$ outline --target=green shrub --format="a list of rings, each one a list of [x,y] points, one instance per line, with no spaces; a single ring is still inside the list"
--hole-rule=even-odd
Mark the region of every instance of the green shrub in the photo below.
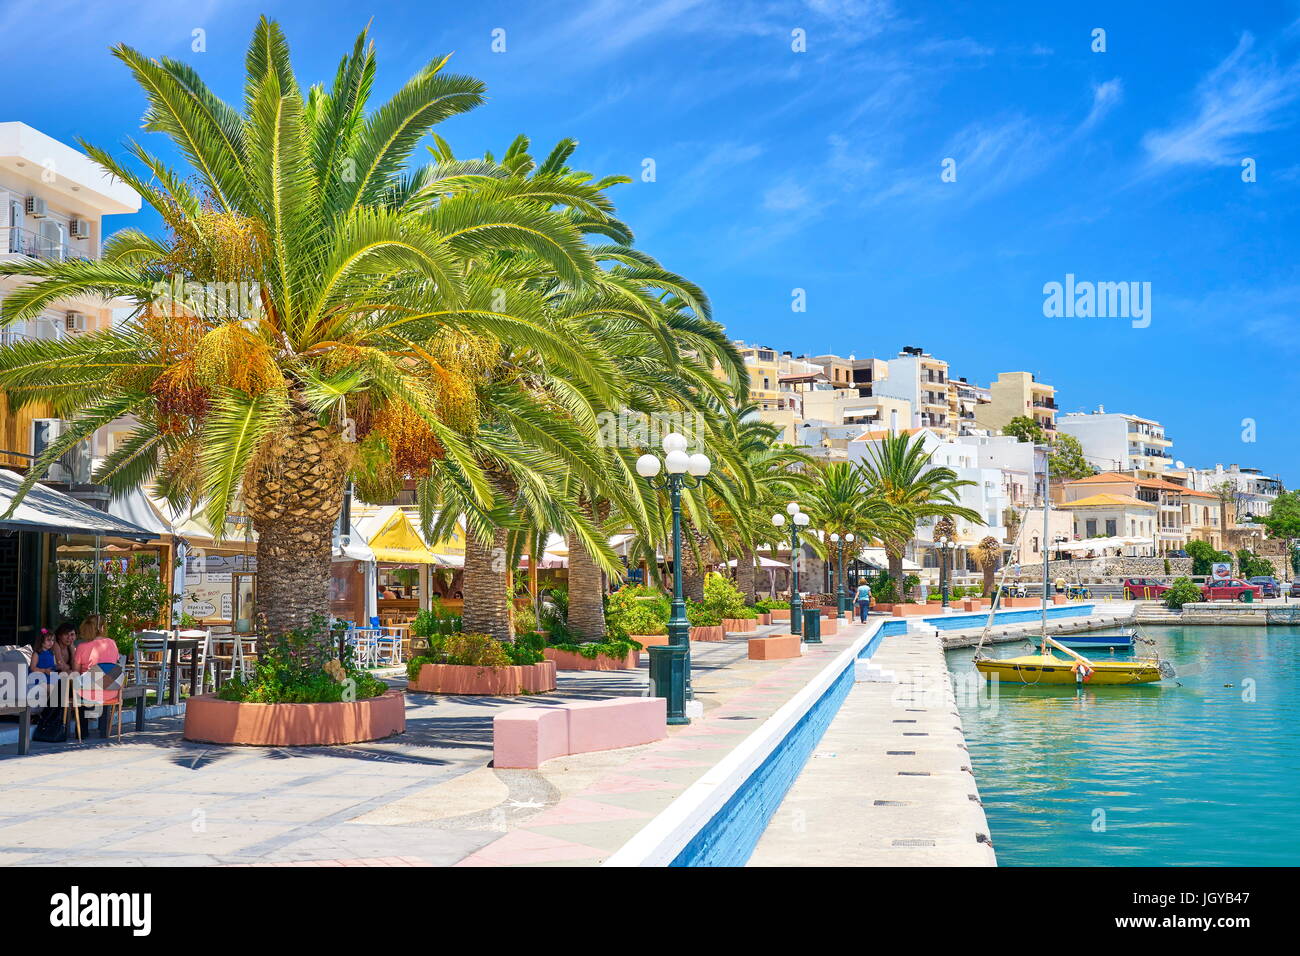
[[[707,576],[704,583],[704,603],[720,618],[736,618],[745,607],[745,598],[741,591],[726,577],[715,572]]]
[[[755,608],[768,612],[775,609],[789,609],[791,604],[787,601],[776,599],[765,599],[754,604]]]
[[[447,637],[443,642],[444,663],[454,665],[492,667],[508,666],[512,663],[503,643],[486,634],[458,633]]]
[[[252,703],[315,703],[365,699],[382,695],[388,689],[386,684],[367,672],[354,666],[350,648],[345,647],[342,659],[336,656],[338,645],[334,642],[323,618],[317,616],[309,626],[291,631],[281,636],[264,637],[259,643],[259,655],[253,673],[246,678],[236,678],[224,683],[218,692],[219,699]]]
[[[642,650],[643,646],[639,642],[628,640],[612,640],[601,642],[589,642],[578,644],[568,643],[550,645],[556,650],[576,654],[588,660],[601,656],[617,660],[622,660],[634,650]]]
[[[897,603],[897,593],[896,582],[888,573],[882,573],[869,583],[874,602],[890,604]]]
[[[607,598],[606,617],[607,629],[611,636],[617,639],[624,639],[631,635],[657,635],[666,633],[668,619],[671,613],[671,603],[661,591],[640,586],[625,586]]]
[[[532,633],[537,630],[538,618],[533,606],[529,604],[522,608],[516,607],[514,611],[514,631],[516,635]]]
[[[686,605],[686,611],[689,624],[693,627],[716,626],[721,624],[722,618],[715,610],[706,604],[687,600]]]
[[[1200,587],[1193,582],[1187,577],[1179,577],[1172,584],[1170,588],[1164,595],[1164,603],[1167,608],[1174,609],[1181,609],[1184,604],[1202,601],[1202,593]]]

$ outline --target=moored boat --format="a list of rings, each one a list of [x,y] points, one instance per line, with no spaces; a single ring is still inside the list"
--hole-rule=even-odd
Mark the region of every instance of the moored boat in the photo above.
[[[1161,662],[1151,659],[1132,661],[1086,661],[1082,659],[1063,658],[1050,653],[1041,653],[1010,658],[975,660],[975,668],[990,679],[1025,684],[1058,684],[1127,685],[1156,682],[1167,676]]]
[[[1135,645],[1136,632],[1130,628],[1120,632],[1100,633],[1082,633],[1061,635],[1055,639],[1063,646],[1078,650],[1091,650],[1132,651]],[[1030,642],[1042,648],[1042,636],[1035,635],[1029,638]]]

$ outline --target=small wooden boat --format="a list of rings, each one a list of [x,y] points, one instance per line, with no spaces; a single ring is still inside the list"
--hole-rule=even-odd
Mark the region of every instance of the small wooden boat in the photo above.
[[[1134,649],[1136,632],[1130,629],[1117,632],[1105,633],[1082,633],[1061,635],[1055,639],[1063,646],[1078,650],[1132,651]],[[1035,635],[1029,638],[1030,642],[1041,648],[1042,640],[1040,636]]]
[[[1030,685],[1045,684],[1126,685],[1155,682],[1173,675],[1166,672],[1169,665],[1155,660],[1119,661],[1092,661],[1060,657],[1048,652],[1011,658],[975,660],[976,670],[990,679]]]

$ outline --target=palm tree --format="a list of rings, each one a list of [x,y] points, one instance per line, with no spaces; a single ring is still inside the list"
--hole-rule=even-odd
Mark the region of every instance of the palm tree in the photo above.
[[[995,537],[990,535],[984,537],[973,550],[973,556],[983,575],[983,594],[987,597],[993,594],[995,573],[1002,556],[1002,546]]]
[[[0,349],[0,385],[15,403],[49,400],[72,425],[28,471],[24,493],[60,455],[110,421],[132,414],[139,425],[99,469],[96,479],[118,492],[151,481],[172,501],[202,508],[214,528],[236,507],[249,517],[258,536],[259,609],[272,633],[308,625],[315,615],[327,615],[331,533],[349,473],[362,485],[390,491],[404,478],[452,470],[481,515],[498,506],[492,484],[463,438],[481,413],[473,383],[496,358],[495,342],[521,344],[597,392],[609,367],[584,346],[552,331],[541,299],[512,286],[495,266],[504,247],[535,258],[569,283],[582,284],[596,269],[576,222],[500,188],[447,193],[403,172],[414,147],[435,124],[483,102],[481,82],[445,72],[446,56],[429,62],[377,110],[367,110],[376,61],[365,31],[342,60],[332,86],[299,87],[280,26],[262,18],[249,45],[243,111],[220,100],[185,63],[115,47],[148,98],[145,129],[166,134],[191,167],[183,174],[133,142],[126,149],[149,173],[143,176],[102,149],[84,147],[95,160],[142,195],[168,227],[165,240],[127,229],[106,241],[100,261],[6,262],[0,272],[32,280],[5,301],[4,323],[32,317],[57,298],[84,293],[133,301],[135,313],[119,327],[57,341],[19,343]],[[212,293],[233,286],[250,294],[233,309]]]
[[[977,512],[958,504],[959,489],[976,483],[960,479],[951,468],[931,464],[931,453],[925,452],[923,435],[912,437],[900,434],[887,436],[869,446],[869,457],[861,466],[868,485],[894,513],[881,536],[886,552],[891,577],[900,584],[900,595],[906,597],[901,587],[903,555],[908,542],[914,535],[918,519],[945,516],[964,519],[975,524],[985,523]]]
[[[861,469],[848,462],[829,462],[812,469],[802,499],[803,508],[810,516],[810,525],[826,535],[828,553],[835,568],[834,580],[838,583],[844,574],[839,546],[829,542],[830,535],[835,534],[842,540],[847,534],[853,534],[857,550],[882,536],[895,518],[895,514],[867,483]],[[852,560],[853,551],[845,547],[843,556]]]

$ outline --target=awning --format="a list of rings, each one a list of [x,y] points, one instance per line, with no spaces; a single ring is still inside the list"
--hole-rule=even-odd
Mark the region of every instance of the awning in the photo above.
[[[375,553],[358,530],[354,521],[349,527],[349,534],[345,536],[333,535],[333,555],[335,559],[351,560],[365,563],[374,562],[376,558]]]
[[[140,527],[153,531],[156,537],[170,536],[173,532],[172,526],[151,503],[148,495],[144,490],[137,488],[121,496],[111,498],[108,507],[109,514]]]
[[[38,483],[32,487],[12,514],[0,521],[0,528],[45,533],[97,535],[147,541],[158,537],[155,532],[97,509],[57,490]],[[21,476],[9,470],[0,469],[0,514],[7,512],[23,480]]]
[[[392,564],[435,564],[439,563],[432,552],[427,548],[418,532],[403,510],[394,506],[389,506],[359,516],[354,512],[353,526],[368,543],[377,561]]]
[[[758,568],[765,569],[785,569],[789,568],[789,564],[781,562],[758,555]],[[737,566],[738,559],[733,559],[727,562],[725,566],[733,568]]]
[[[889,566],[888,559],[884,548],[868,547],[861,550],[858,556],[859,560],[868,565],[879,570],[888,570]],[[920,571],[921,566],[905,558],[902,561],[902,570],[907,571]]]

